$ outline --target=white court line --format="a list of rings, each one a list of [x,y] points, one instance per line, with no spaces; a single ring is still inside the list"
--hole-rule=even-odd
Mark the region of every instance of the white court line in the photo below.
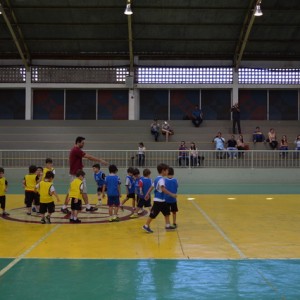
[[[240,258],[244,258],[243,259],[247,258],[247,257],[232,240],[228,237],[218,225],[212,220],[198,204],[194,202],[192,202],[193,204],[204,217],[210,224],[210,225],[214,227],[219,234],[226,240],[235,251],[239,254]]]
[[[4,268],[0,271],[0,277],[2,276],[8,271],[22,259],[28,254],[42,242],[58,229],[58,228],[62,226],[59,224],[53,228],[46,234],[43,236],[29,248],[24,252],[16,258]]]

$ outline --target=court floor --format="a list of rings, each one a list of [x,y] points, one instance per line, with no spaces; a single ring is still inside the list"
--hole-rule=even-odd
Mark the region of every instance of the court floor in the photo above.
[[[298,195],[275,194],[271,195],[259,194],[255,195],[235,194],[179,195],[178,227],[174,232],[165,230],[162,215],[152,222],[153,235],[143,231],[142,227],[147,216],[143,215],[136,219],[131,219],[132,210],[128,207],[120,214],[121,222],[107,223],[107,209],[105,205],[94,213],[82,213],[83,224],[68,224],[68,217],[59,212],[59,205],[52,219],[52,224],[39,224],[39,215],[27,216],[23,207],[23,196],[8,194],[7,199],[7,207],[10,214],[9,218],[0,218],[1,245],[0,250],[0,282],[2,299],[189,299],[300,299],[300,204]]]

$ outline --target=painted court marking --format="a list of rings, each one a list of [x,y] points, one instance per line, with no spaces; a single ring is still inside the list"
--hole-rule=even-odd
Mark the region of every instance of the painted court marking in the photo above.
[[[56,226],[43,236],[37,241],[29,248],[24,252],[16,258],[4,268],[0,271],[0,277],[2,276],[14,266],[22,259],[28,254],[41,243],[57,230],[62,225],[56,225]]]

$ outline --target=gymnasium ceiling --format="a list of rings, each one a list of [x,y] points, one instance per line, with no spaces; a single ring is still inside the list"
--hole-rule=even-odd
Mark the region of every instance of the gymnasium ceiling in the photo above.
[[[261,7],[264,16],[258,17],[253,17],[253,10],[258,0],[131,0],[133,15],[129,17],[123,14],[127,1],[125,0],[0,0],[2,13],[0,17],[0,59],[18,59],[23,55],[28,64],[35,59],[130,59],[129,33],[132,29],[132,55],[139,56],[140,60],[192,59],[211,60],[231,60],[236,65],[242,60],[268,60],[283,61],[292,60],[296,61],[300,59],[300,0],[262,0]]]

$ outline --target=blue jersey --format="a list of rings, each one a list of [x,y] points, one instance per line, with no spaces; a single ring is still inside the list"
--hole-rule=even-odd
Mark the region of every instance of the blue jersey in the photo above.
[[[139,181],[139,188],[143,189],[142,190],[142,192],[140,196],[142,199],[146,195],[148,191],[151,187],[152,186],[152,182],[151,178],[143,177],[141,177]]]
[[[107,188],[107,195],[110,196],[120,196],[119,192],[118,187],[121,183],[119,176],[118,176],[114,174],[109,174],[107,177],[106,175],[105,184]]]
[[[161,202],[165,202],[165,198],[164,200],[165,194],[162,192],[161,187],[161,186],[165,186],[165,181],[164,177],[160,176],[159,176],[155,178],[154,183],[154,201]]]
[[[102,187],[105,183],[105,174],[101,171],[97,172],[99,173],[94,173],[94,178],[98,186],[98,187]]]
[[[125,185],[127,186],[128,190],[128,194],[136,193],[135,192],[135,181],[133,177],[129,175],[126,176]]]
[[[140,191],[139,184],[140,178],[136,178],[134,181],[135,191],[134,191],[137,196],[140,196]]]
[[[178,186],[178,182],[176,178],[165,178],[165,186],[168,191],[174,194],[177,194]],[[171,195],[165,194],[165,201],[168,203],[174,203],[176,202],[176,198],[169,196]]]

